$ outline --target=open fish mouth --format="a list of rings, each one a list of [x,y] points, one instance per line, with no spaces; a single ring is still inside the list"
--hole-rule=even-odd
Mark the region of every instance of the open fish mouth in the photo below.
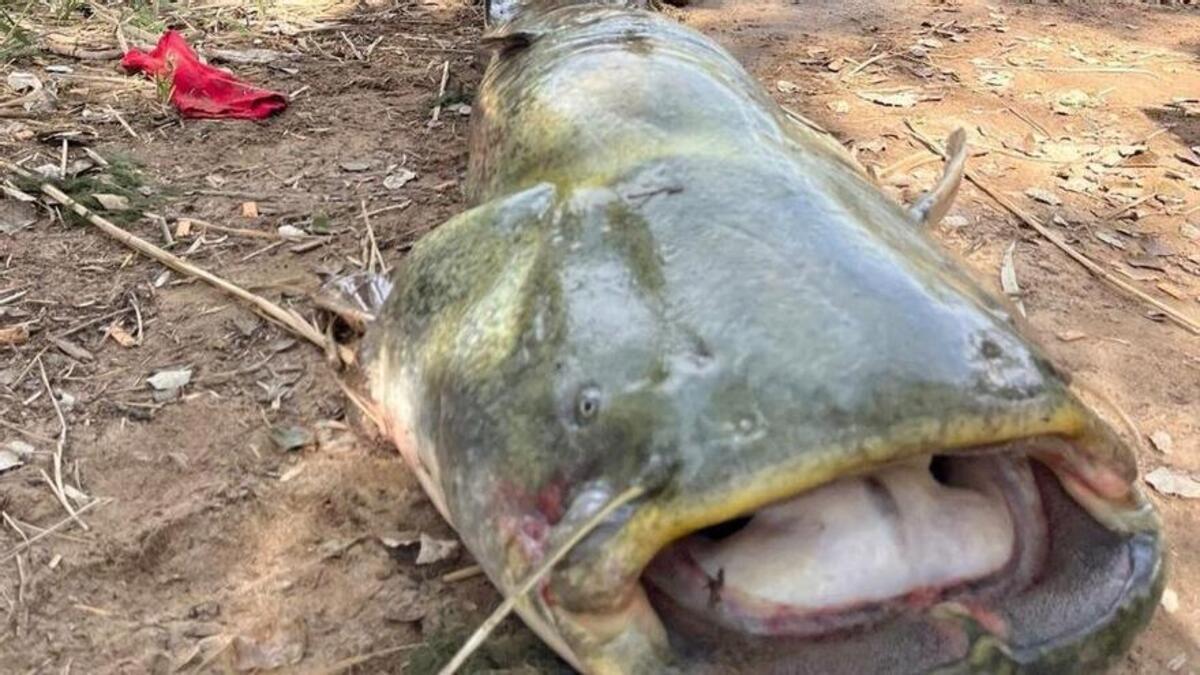
[[[866,673],[871,672],[1005,672],[1062,663],[1048,672],[1094,672],[1126,647],[1157,604],[1162,574],[1156,517],[1132,481],[1080,451],[1077,443],[1049,436],[954,452],[918,455],[830,481],[744,515],[701,528],[661,549],[641,574],[638,611],[651,610],[665,630],[672,660],[682,660],[688,672]]]

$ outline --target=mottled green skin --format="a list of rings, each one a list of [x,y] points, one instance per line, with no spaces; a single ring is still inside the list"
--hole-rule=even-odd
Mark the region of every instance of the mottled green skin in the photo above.
[[[637,483],[656,490],[576,549],[540,597],[581,612],[618,607],[630,580],[658,548],[677,536],[846,473],[933,448],[970,446],[1043,433],[1101,434],[1051,366],[1016,333],[1005,312],[920,234],[903,212],[847,163],[827,138],[789,122],[731,56],[697,33],[645,12],[571,7],[521,18],[489,38],[499,52],[478,93],[467,192],[475,206],[419,242],[394,279],[396,286],[370,339],[374,396],[419,449],[455,526],[494,582],[507,592],[561,536],[561,531],[595,509],[599,499]],[[578,663],[604,647],[565,626],[559,629]],[[540,601],[522,607],[525,617],[556,623],[552,610]]]

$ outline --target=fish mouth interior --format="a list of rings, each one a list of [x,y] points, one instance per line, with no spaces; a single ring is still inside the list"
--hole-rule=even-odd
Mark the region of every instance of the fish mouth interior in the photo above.
[[[993,634],[1017,654],[1068,642],[1107,626],[1138,590],[1147,593],[1158,571],[1157,540],[1153,535],[1117,532],[1094,514],[1112,499],[1076,499],[1089,490],[1062,466],[1061,453],[1039,453],[1027,443],[1014,443],[975,452],[927,455],[837,480],[734,519],[710,525],[676,541],[658,553],[640,578],[653,608],[666,628],[673,649],[693,662],[766,672],[919,672],[965,658],[976,633]]]

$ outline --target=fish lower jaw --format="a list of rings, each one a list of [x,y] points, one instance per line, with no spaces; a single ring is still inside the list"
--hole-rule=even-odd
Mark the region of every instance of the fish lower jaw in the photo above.
[[[878,465],[760,507],[751,514],[707,526],[666,546],[606,609],[558,606],[559,618],[573,617],[576,650],[589,672],[790,673],[802,675],[951,672],[1003,672],[1061,662],[1077,663],[1077,673],[1098,672],[1126,647],[1151,616],[1163,586],[1162,546],[1157,519],[1132,480],[1131,464],[1099,442],[1040,436],[991,446],[950,451]]]
[[[1027,585],[1044,562],[1048,536],[1046,518],[1028,459],[1021,456],[982,455],[978,456],[924,458],[839,480],[739,519],[694,534],[662,551],[643,576],[649,586],[682,607],[725,628],[748,634],[815,637],[877,622],[897,613],[929,606],[946,598],[988,596]]]

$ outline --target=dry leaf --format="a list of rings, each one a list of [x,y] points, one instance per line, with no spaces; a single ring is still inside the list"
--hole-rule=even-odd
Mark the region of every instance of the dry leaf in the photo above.
[[[24,461],[14,452],[6,448],[0,448],[0,474],[12,469],[18,468],[24,465]]]
[[[155,389],[161,391],[166,391],[180,388],[186,385],[190,382],[192,374],[192,369],[178,369],[172,370],[160,371],[146,380]]]
[[[399,189],[416,178],[417,174],[410,170],[402,168],[387,176],[383,181],[384,187],[390,190]]]
[[[1097,239],[1113,247],[1121,250],[1125,250],[1126,246],[1124,241],[1116,234],[1107,230],[1097,229],[1093,233]]]
[[[1043,203],[1053,206],[1061,205],[1062,201],[1057,196],[1050,192],[1040,188],[1033,187],[1027,189],[1024,194],[1034,200]]]
[[[89,351],[78,345],[64,338],[50,337],[50,341],[64,353],[71,357],[81,361],[90,361],[95,358]]]
[[[1006,71],[1000,71],[993,70],[986,71],[980,76],[980,80],[984,85],[1002,89],[1011,86],[1014,79],[1013,73]]]
[[[244,218],[256,218],[260,215],[257,203],[255,202],[244,202],[241,206],[241,212]]]
[[[0,345],[18,345],[23,344],[28,341],[29,336],[28,327],[22,324],[0,328]]]
[[[128,348],[138,345],[137,339],[122,327],[119,321],[114,321],[107,329],[107,335],[110,337],[122,347]]]
[[[0,200],[0,233],[12,234],[34,223],[39,215],[36,205],[14,199]]]
[[[459,542],[452,539],[442,540],[431,537],[424,533],[420,534],[420,548],[416,561],[416,565],[427,565],[447,560],[457,555],[459,547]]]
[[[1157,450],[1165,454],[1170,454],[1173,449],[1173,440],[1169,433],[1161,430],[1153,433],[1149,436],[1151,442]]]
[[[1200,483],[1188,475],[1169,467],[1161,467],[1145,475],[1145,482],[1162,494],[1181,497],[1187,499],[1195,499],[1200,498]]]
[[[296,240],[305,238],[308,234],[303,230],[291,225],[283,225],[278,228],[278,233],[282,238],[290,240]]]
[[[105,210],[115,212],[127,211],[130,207],[130,203],[127,197],[120,195],[101,193],[97,193],[92,195],[96,202]]]
[[[858,96],[868,101],[881,105],[891,107],[913,107],[921,100],[919,94],[915,91],[910,90],[899,92],[858,92]]]
[[[340,165],[343,170],[350,172],[364,172],[370,169],[371,165],[370,161],[348,161],[340,163]]]
[[[838,99],[840,100],[835,100],[827,102],[827,107],[833,112],[839,114],[846,114],[850,112],[850,106],[846,101]]]

